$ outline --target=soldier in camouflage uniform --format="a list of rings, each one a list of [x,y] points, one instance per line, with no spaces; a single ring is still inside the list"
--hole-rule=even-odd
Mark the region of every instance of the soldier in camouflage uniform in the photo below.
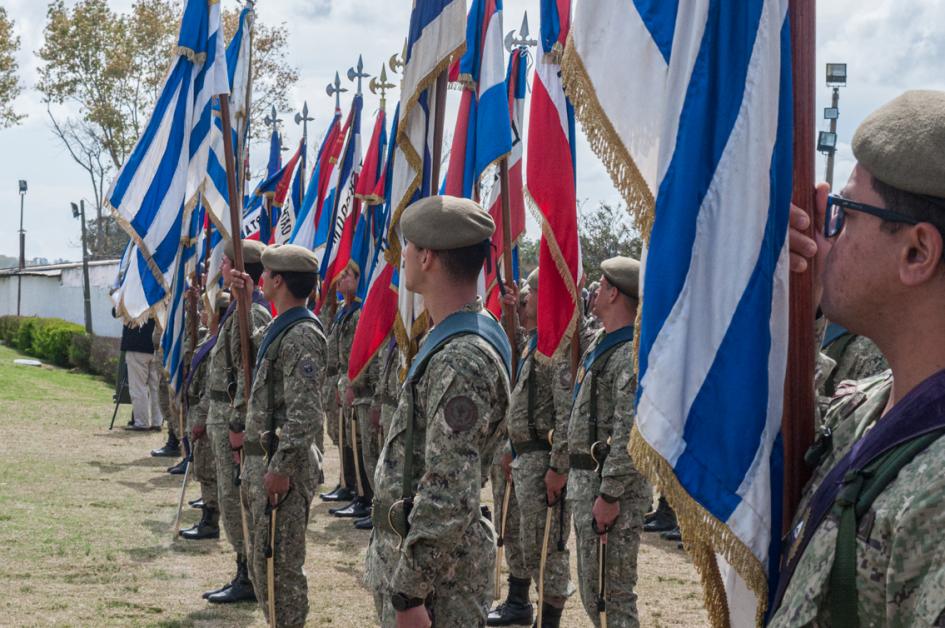
[[[396,398],[399,386],[398,367],[398,352],[392,334],[369,363],[359,384],[362,388],[359,398],[363,403],[357,405],[360,433],[367,435],[363,440],[364,452],[365,473],[369,482],[373,483],[375,470],[384,439],[383,418],[385,400],[392,400],[387,402],[390,415],[396,407]],[[371,516],[367,515],[354,523],[356,529],[369,530],[373,528]],[[392,351],[387,349],[393,341]],[[388,358],[392,361],[389,365]]]
[[[305,534],[311,502],[318,487],[319,462],[314,445],[315,434],[324,418],[319,392],[326,358],[326,341],[319,321],[304,305],[316,279],[317,261],[312,251],[296,245],[272,245],[262,253],[264,294],[281,314],[270,323],[260,344],[246,418],[241,493],[249,511],[249,570],[261,608],[270,624],[288,628],[304,626],[308,611],[307,580],[303,571],[306,541]],[[246,299],[254,285],[251,276],[232,271],[233,290]],[[273,557],[274,598],[275,618],[269,616],[267,553]],[[273,507],[275,515],[274,546],[269,545]]]
[[[640,264],[628,257],[614,257],[601,264],[602,275],[594,304],[594,312],[603,327],[584,355],[575,386],[566,439],[556,429],[551,460],[549,498],[555,498],[562,485],[559,479],[567,473],[567,499],[572,509],[577,539],[577,562],[580,593],[586,612],[596,626],[600,625],[598,574],[601,533],[606,532],[606,585],[603,593],[609,627],[639,626],[636,598],[637,560],[644,515],[651,501],[650,487],[631,461],[627,448],[632,425],[636,382],[633,370],[633,325],[636,315]]]
[[[500,427],[508,407],[511,349],[502,327],[484,311],[477,295],[477,283],[495,227],[491,217],[477,204],[467,199],[435,196],[418,201],[404,211],[400,224],[405,240],[403,286],[424,296],[426,311],[435,325],[412,363],[381,453],[375,477],[374,529],[366,560],[365,582],[374,593],[379,620],[383,628],[411,628],[437,626],[484,626],[494,585],[495,531],[481,510],[480,493],[502,434]]]
[[[319,495],[323,501],[336,502],[343,502],[347,505],[356,498],[356,479],[354,473],[353,451],[345,439],[344,417],[341,394],[339,390],[339,378],[342,372],[342,359],[347,365],[347,357],[342,355],[342,346],[341,337],[349,319],[359,313],[359,304],[355,302],[341,305],[327,328],[327,338],[328,348],[326,374],[322,398],[326,413],[326,429],[332,441],[339,448],[340,468],[340,477],[337,485],[332,491]]]
[[[356,491],[356,496],[351,503],[339,508],[329,510],[330,514],[338,517],[359,519],[370,515],[370,507],[373,495],[364,460],[365,434],[361,426],[362,417],[370,425],[370,406],[373,402],[373,379],[377,375],[370,372],[370,368],[352,385],[348,378],[348,369],[354,336],[361,313],[360,304],[357,300],[359,274],[350,264],[342,273],[338,283],[338,288],[344,298],[341,317],[337,321],[334,342],[329,349],[337,354],[338,374],[335,384],[338,397],[341,401],[342,424],[346,454],[345,471],[350,482],[349,487]]]
[[[801,272],[814,260],[815,289],[825,315],[864,336],[872,338],[889,359],[891,370],[871,378],[840,384],[832,401],[820,397],[821,433],[806,459],[819,463],[803,495],[788,541],[770,625],[775,627],[822,626],[945,626],[945,504],[945,369],[945,152],[945,92],[906,92],[866,118],[854,135],[852,146],[857,163],[839,198],[828,199],[825,183],[817,188],[818,219],[825,215],[826,229],[812,240],[802,232],[811,222],[801,210],[792,206],[791,268]],[[815,373],[821,377],[832,369],[832,360],[822,355]]]
[[[222,291],[217,294],[214,308],[208,321],[209,330],[203,326],[198,330],[199,343],[194,351],[186,384],[188,399],[187,428],[189,433],[192,450],[192,469],[195,480],[200,484],[201,492],[200,500],[203,511],[201,520],[190,529],[181,530],[179,534],[184,539],[195,540],[219,537],[219,510],[217,481],[213,453],[209,440],[205,436],[206,414],[209,408],[209,402],[203,402],[208,390],[207,383],[210,362],[209,355],[215,345],[220,321],[230,304],[230,295]],[[198,433],[195,429],[198,425],[203,426]],[[189,331],[187,337],[189,342]]]
[[[238,479],[239,467],[237,461],[246,410],[239,324],[235,300],[229,308],[218,334],[218,339],[211,352],[206,394],[204,398],[208,404],[205,428],[213,453],[217,476],[218,500],[227,537],[237,556],[237,574],[229,584],[219,589],[203,594],[212,603],[226,603],[255,599],[252,586],[249,581],[244,548],[242,516]],[[252,345],[250,355],[254,355],[272,315],[260,291],[256,290],[250,310],[249,329]],[[257,241],[245,240],[242,245],[246,271],[257,281],[262,273],[261,254],[265,246]],[[230,241],[226,243],[222,271],[225,279],[229,277],[234,252]]]
[[[160,374],[160,380],[157,387],[158,395],[158,403],[168,434],[166,443],[161,447],[150,452],[152,457],[178,457],[181,453],[179,427],[179,417],[171,403],[168,374],[163,365],[163,357],[162,340],[163,332],[159,325],[155,324],[152,333],[152,341],[155,349],[152,359],[155,370]],[[184,470],[183,460],[180,464],[170,467],[167,471],[177,474],[182,474]],[[161,426],[152,426],[152,429],[159,430]],[[173,471],[179,467],[179,471]]]

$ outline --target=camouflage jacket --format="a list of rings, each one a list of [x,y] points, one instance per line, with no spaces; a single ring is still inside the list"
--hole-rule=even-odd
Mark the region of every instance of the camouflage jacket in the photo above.
[[[207,386],[208,407],[207,424],[228,424],[233,417],[233,409],[237,410],[239,417],[238,421],[242,422],[245,415],[244,384],[238,315],[235,310],[225,321],[218,333],[218,341],[211,352]],[[250,355],[253,359],[265,333],[265,330],[272,318],[268,309],[257,303],[252,303],[249,320],[252,345]],[[224,395],[229,395],[228,388],[231,382],[236,386],[230,404],[222,400]]]
[[[476,335],[466,334],[452,337],[430,358],[424,373],[414,386],[414,460],[410,483],[415,492],[414,503],[409,519],[410,527],[402,547],[399,535],[384,526],[376,525],[366,560],[366,583],[374,590],[384,594],[401,593],[411,597],[426,598],[433,590],[436,582],[448,578],[455,562],[471,551],[478,556],[480,545],[494,543],[494,538],[483,538],[480,505],[480,492],[501,436],[500,427],[509,405],[509,384],[501,358],[487,341]],[[407,430],[411,405],[409,388],[405,387],[401,393],[375,473],[375,521],[386,519],[390,507],[402,498]],[[477,300],[470,310],[481,311],[481,303]]]
[[[196,370],[190,377],[190,383],[187,390],[188,400],[187,425],[190,430],[195,425],[206,425],[206,415],[209,404],[202,403],[206,390],[207,375],[209,367],[210,358],[208,354],[201,362]],[[213,338],[205,327],[201,327],[198,331],[199,344],[189,355],[191,356]],[[188,332],[187,337],[188,344],[191,337]]]
[[[539,358],[537,349],[530,350],[528,342],[536,332],[532,332],[527,338],[521,353],[518,378],[512,392],[507,429],[509,438],[513,445],[527,441],[546,442],[549,431],[555,427],[555,410],[553,392],[554,374],[556,370],[555,364]]]
[[[317,429],[324,420],[321,397],[318,393],[322,382],[326,353],[326,339],[314,323],[303,322],[294,325],[285,332],[274,360],[271,346],[255,374],[246,420],[246,441],[259,443],[263,448],[268,448],[270,424],[276,428],[277,450],[269,464],[269,471],[292,477],[312,468],[312,447]],[[270,406],[270,389],[273,397]]]
[[[889,365],[879,348],[869,339],[863,336],[847,333],[833,341],[824,349],[824,353],[835,362],[835,366],[826,376],[824,382],[824,395],[832,396],[841,382],[848,380],[855,381],[874,376],[888,369]]]
[[[397,407],[401,384],[400,375],[400,351],[396,342],[388,341],[376,359],[378,363],[379,375],[376,382],[374,404],[380,408],[382,433],[386,434],[395,411]]]
[[[608,355],[600,357],[586,374],[574,400],[568,425],[567,440],[569,454],[590,456],[593,443],[610,441],[610,447],[602,468],[599,492],[613,498],[620,497],[628,486],[643,482],[642,476],[633,465],[628,452],[629,439],[634,420],[634,402],[636,387],[636,377],[633,371],[633,341],[621,344]],[[596,436],[591,422],[593,389],[595,381],[597,386],[597,417]],[[587,350],[591,351],[605,338],[606,334],[602,329]]]
[[[554,359],[553,395],[555,410],[555,422],[552,449],[549,465],[561,472],[567,472],[569,467],[568,431],[573,401],[573,379],[570,352],[566,352]],[[582,357],[597,337],[599,328],[594,326],[590,317],[582,320],[580,336],[580,353]]]
[[[941,499],[945,492],[945,438],[941,438],[908,464],[874,501],[869,511],[860,518],[856,542],[858,613],[860,626],[945,626],[945,538],[941,532],[945,525],[945,508]],[[810,500],[829,472],[881,417],[888,401],[893,381],[890,371],[871,378],[842,384],[833,399],[822,409],[822,427],[831,430],[830,446],[806,488],[793,525],[795,530],[802,530]],[[838,522],[832,513],[822,521],[802,554],[770,627],[831,626],[828,606],[829,581],[837,543]],[[828,432],[823,428],[821,438]]]
[[[343,315],[340,308],[329,329],[328,340],[328,366],[327,373],[335,387],[344,399],[344,390],[348,383],[347,374],[350,353],[354,335],[361,310],[358,308]]]

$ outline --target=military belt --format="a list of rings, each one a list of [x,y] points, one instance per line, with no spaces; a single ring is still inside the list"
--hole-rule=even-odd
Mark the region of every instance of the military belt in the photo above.
[[[569,464],[571,469],[586,470],[596,470],[598,465],[590,454],[570,454],[569,459]]]
[[[518,455],[535,452],[551,452],[551,445],[545,440],[529,440],[511,444],[514,452]]]
[[[210,390],[210,399],[213,401],[225,403],[229,403],[232,401],[229,395],[226,391]]]

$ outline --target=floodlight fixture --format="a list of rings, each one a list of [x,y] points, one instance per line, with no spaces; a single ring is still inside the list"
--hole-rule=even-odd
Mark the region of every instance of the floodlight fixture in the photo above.
[[[835,120],[839,118],[839,109],[836,107],[826,107],[824,110],[824,118],[828,120]]]
[[[837,140],[837,134],[833,132],[822,131],[819,132],[817,148],[818,152],[827,153],[831,153],[836,150]]]
[[[845,86],[847,81],[847,63],[826,63],[826,80],[827,86],[834,87]]]

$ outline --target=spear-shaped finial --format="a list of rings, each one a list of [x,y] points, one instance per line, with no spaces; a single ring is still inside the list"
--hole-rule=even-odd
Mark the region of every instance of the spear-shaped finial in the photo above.
[[[523,21],[518,33],[519,37],[515,38],[515,30],[510,31],[506,34],[505,41],[505,47],[510,54],[514,47],[518,47],[525,48],[538,45],[537,40],[529,39],[529,30],[527,16],[527,10],[523,17]]]
[[[360,95],[362,92],[362,79],[370,77],[370,75],[363,72],[364,66],[362,56],[359,54],[358,62],[356,67],[349,68],[347,75],[348,79],[353,82],[353,81],[357,80],[357,91],[356,93]]]
[[[335,100],[336,109],[340,110],[340,93],[349,91],[345,88],[341,87],[341,80],[338,72],[337,71],[333,83],[329,83],[326,88],[326,91],[329,97],[334,96]]]
[[[386,106],[386,94],[387,90],[394,88],[395,84],[388,82],[386,68],[382,63],[382,68],[378,77],[372,78],[369,84],[369,88],[373,94],[378,94],[380,91],[380,108],[383,110]]]
[[[283,120],[278,118],[276,109],[273,104],[270,114],[264,118],[264,123],[268,126],[273,127],[273,130],[276,130],[276,125]]]

